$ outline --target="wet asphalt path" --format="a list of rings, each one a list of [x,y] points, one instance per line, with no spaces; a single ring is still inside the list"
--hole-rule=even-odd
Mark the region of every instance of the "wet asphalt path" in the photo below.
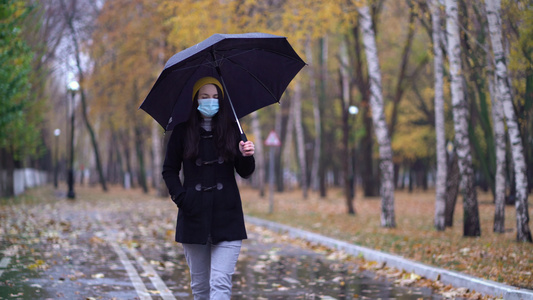
[[[189,283],[189,274],[181,246],[173,242],[174,218],[178,210],[170,203],[159,200],[141,203],[131,199],[104,202],[95,200],[68,202],[65,198],[51,204],[29,204],[1,214],[0,265],[0,299],[192,299]],[[249,238],[244,243],[233,280],[233,299],[442,299],[427,289],[398,287],[384,279],[376,278],[370,271],[361,271],[356,264],[335,253],[304,247],[260,227],[248,226]]]

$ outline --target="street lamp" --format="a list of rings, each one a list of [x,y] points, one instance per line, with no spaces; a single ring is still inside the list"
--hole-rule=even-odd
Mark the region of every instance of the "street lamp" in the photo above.
[[[61,131],[60,129],[55,129],[54,132],[56,144],[55,147],[55,157],[54,176],[54,187],[57,188],[58,186],[58,155],[59,149],[58,142]]]
[[[74,159],[74,135],[75,113],[74,100],[76,92],[78,91],[80,87],[78,81],[71,81],[68,85],[67,89],[70,93],[71,97],[71,103],[72,107],[71,114],[71,121],[70,128],[71,126],[70,147],[70,158],[68,172],[67,176],[68,186],[68,190],[67,197],[71,199],[75,199],[74,184],[74,173],[73,169]]]
[[[358,108],[357,106],[353,105],[351,105],[348,110],[351,115],[354,115],[358,114],[359,109]]]

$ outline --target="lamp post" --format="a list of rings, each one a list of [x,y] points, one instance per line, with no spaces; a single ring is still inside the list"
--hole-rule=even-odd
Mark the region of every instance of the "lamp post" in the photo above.
[[[55,157],[54,176],[54,186],[57,190],[58,184],[58,157],[59,147],[58,143],[59,139],[59,134],[60,136],[61,130],[59,129],[55,129],[54,132],[56,144],[55,147]]]
[[[357,167],[356,158],[356,150],[355,145],[352,149],[351,158],[352,158],[351,163],[351,172],[349,180],[350,180],[350,196],[351,198],[355,197],[356,189],[355,190],[356,184],[356,165]],[[355,118],[359,111],[358,107],[354,105],[350,105],[348,109],[349,114],[353,116]],[[352,125],[350,129],[354,129]]]
[[[67,89],[70,93],[71,97],[71,103],[72,107],[71,112],[71,121],[70,128],[71,126],[70,147],[70,155],[68,173],[67,175],[68,189],[67,197],[70,199],[75,199],[74,184],[74,173],[73,169],[74,159],[74,133],[75,117],[74,100],[76,92],[79,90],[79,83],[76,81],[71,81],[68,85]]]

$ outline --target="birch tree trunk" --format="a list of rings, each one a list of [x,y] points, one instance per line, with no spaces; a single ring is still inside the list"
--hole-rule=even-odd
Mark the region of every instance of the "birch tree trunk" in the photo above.
[[[455,144],[461,178],[461,188],[463,196],[464,221],[463,226],[463,236],[480,236],[481,232],[476,191],[474,185],[474,174],[471,153],[470,141],[468,133],[469,125],[468,121],[469,117],[468,104],[465,98],[461,62],[461,51],[458,18],[458,13],[457,0],[446,0],[446,25],[448,41],[447,49],[449,61],[451,78],[451,87],[453,114],[455,134]]]
[[[500,98],[497,91],[495,82],[493,58],[489,52],[487,52],[487,81],[491,102],[491,112],[493,128],[495,159],[496,168],[494,176],[494,194],[495,212],[494,217],[493,232],[498,233],[505,233],[505,206],[506,184],[505,170],[506,168],[506,143],[505,122],[502,103],[498,99]],[[488,44],[486,44],[486,48],[489,49]]]
[[[134,127],[135,138],[134,139],[136,155],[137,155],[137,161],[139,169],[138,168],[137,174],[138,178],[138,182],[142,189],[145,194],[147,194],[149,190],[146,178],[145,156],[144,153],[144,140],[145,140],[142,126],[135,124]]]
[[[260,123],[258,113],[259,112],[255,111],[251,114],[252,120],[252,130],[255,140],[255,152],[254,156],[256,160],[257,166],[257,171],[253,173],[255,173],[254,178],[259,189],[261,197],[263,197],[265,193],[264,184],[265,186],[265,165],[263,141],[261,133]]]
[[[156,191],[156,195],[159,197],[166,197],[168,193],[165,185],[162,179],[162,167],[164,156],[164,150],[162,146],[163,142],[163,137],[160,125],[156,122],[152,120],[151,132],[153,160],[152,164],[152,168],[153,184]]]
[[[342,148],[343,156],[342,160],[343,164],[344,190],[345,202],[346,200],[347,213],[351,215],[355,215],[355,210],[353,202],[353,182],[352,178],[353,172],[350,156],[351,154],[349,142],[350,129],[349,108],[351,100],[350,89],[350,74],[348,69],[349,61],[346,43],[347,42],[343,39],[340,44],[339,48],[340,66],[340,81],[342,98],[341,96],[342,118],[342,130],[343,134],[342,141]]]
[[[430,6],[432,21],[432,33],[434,57],[434,68],[435,84],[434,82],[435,96],[434,100],[435,110],[436,150],[437,169],[436,176],[435,220],[434,226],[437,230],[441,231],[445,229],[446,188],[447,169],[446,152],[445,130],[443,76],[443,54],[441,46],[441,30],[440,5],[439,0],[431,0]]]
[[[294,95],[293,99],[294,103],[293,107],[295,134],[296,132],[297,150],[298,158],[300,169],[300,176],[301,186],[303,194],[304,199],[307,199],[308,194],[307,171],[305,153],[305,146],[303,125],[302,118],[302,110],[301,106],[302,96],[300,81],[296,81],[294,87]]]
[[[500,0],[486,0],[485,2],[493,53],[495,60],[495,70],[497,94],[499,97],[498,101],[502,101],[503,110],[506,118],[515,173],[516,193],[516,200],[515,205],[516,209],[517,231],[517,241],[526,242],[533,242],[529,226],[528,199],[528,185],[526,173],[527,169],[519,125],[515,114],[510,87],[505,54],[503,47],[501,27],[500,8]]]
[[[371,93],[370,100],[373,121],[379,147],[381,182],[380,192],[382,200],[381,206],[381,226],[386,227],[396,227],[394,207],[394,168],[392,160],[392,150],[385,119],[384,107],[382,93],[381,74],[375,39],[375,36],[372,24],[372,19],[367,5],[358,8],[359,14],[359,21],[361,25],[363,40],[368,66],[370,81],[370,89]]]
[[[495,190],[495,211],[493,231],[497,233],[504,233],[505,227],[505,196],[506,180],[505,176],[506,156],[505,125],[504,125],[503,107],[501,101],[498,101],[499,96],[496,89],[494,80],[492,76],[489,76],[488,83],[491,98],[492,108],[493,129],[494,133],[494,140],[496,156]]]
[[[152,133],[151,131],[152,139],[153,163],[153,168],[152,172],[154,179],[154,187],[156,190],[156,195],[159,197],[168,197],[169,193],[165,183],[162,176],[162,167],[164,160],[166,152],[166,142],[165,140],[166,136],[157,122],[152,121]],[[159,58],[158,61],[161,66],[165,64],[163,51],[160,51],[158,55]],[[159,39],[159,45],[160,49],[164,49],[165,45],[165,41],[163,39]]]
[[[394,137],[398,116],[398,112],[404,92],[405,92],[409,85],[409,81],[414,82],[416,79],[416,72],[409,75],[406,73],[409,65],[409,60],[415,34],[415,30],[416,26],[414,24],[416,19],[416,15],[414,5],[410,4],[409,20],[407,26],[407,35],[401,55],[399,73],[396,82],[396,86],[394,94],[392,98],[392,111],[390,117],[389,129],[388,132],[391,139]]]
[[[460,175],[457,156],[454,150],[449,153],[447,167],[448,172],[447,176],[446,185],[446,192],[445,223],[445,227],[453,227],[454,213],[457,200],[457,197],[459,193],[460,179]]]
[[[124,151],[125,169],[124,176],[123,180],[125,189],[129,189],[136,186],[134,181],[132,180],[133,176],[132,156],[131,151],[131,146],[130,142],[132,139],[130,130],[127,127],[123,132],[119,132],[118,135],[119,139],[121,139],[121,145]]]
[[[319,101],[318,95],[317,93],[316,76],[314,67],[312,65],[307,68],[309,75],[309,80],[311,97],[313,105],[313,111],[314,123],[315,135],[313,157],[311,169],[311,175],[310,186],[312,190],[318,190],[319,186],[319,167],[321,151],[321,123]],[[306,55],[307,61],[312,64],[313,60],[312,43],[309,37],[307,42],[306,49]]]
[[[295,105],[293,101],[288,101],[289,105],[289,111],[286,129],[285,139],[283,145],[282,159],[283,161],[283,177],[285,177],[285,174],[290,174],[292,169],[291,163],[294,157],[293,145],[294,127],[294,121],[293,106]],[[288,190],[292,189],[292,184],[288,185]]]

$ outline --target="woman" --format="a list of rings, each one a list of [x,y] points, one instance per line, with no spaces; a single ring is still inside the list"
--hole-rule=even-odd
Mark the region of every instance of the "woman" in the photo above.
[[[241,247],[242,240],[247,238],[240,196],[235,177],[235,171],[243,178],[249,177],[255,169],[254,152],[254,143],[240,141],[239,133],[226,104],[223,88],[218,80],[212,77],[203,77],[195,83],[192,93],[193,108],[187,122],[176,126],[169,140],[162,174],[172,199],[179,208],[175,241],[182,243],[191,275],[191,287],[195,299],[230,299],[232,283],[231,279]],[[183,164],[183,185],[178,176]]]

